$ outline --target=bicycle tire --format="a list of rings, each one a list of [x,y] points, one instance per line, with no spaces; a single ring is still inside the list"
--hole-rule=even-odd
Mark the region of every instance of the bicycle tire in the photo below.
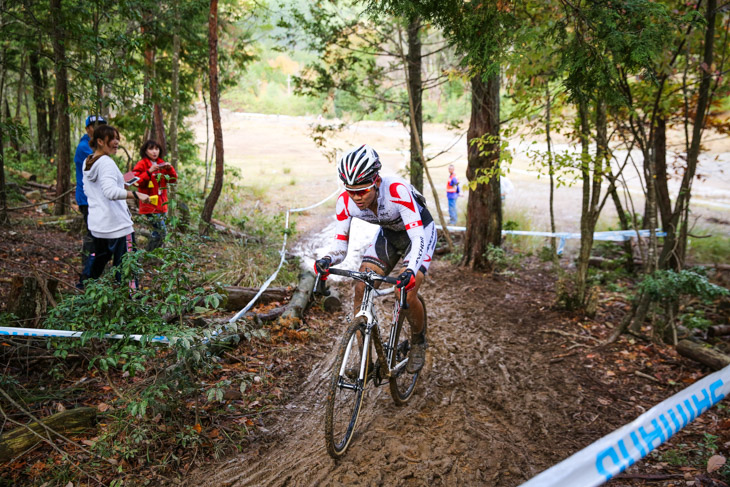
[[[406,405],[412,395],[419,377],[420,371],[413,374],[409,374],[404,366],[398,372],[393,372],[389,380],[389,383],[391,395],[396,405],[401,406]],[[401,333],[403,329],[403,324],[405,320],[405,314],[401,314],[400,318],[396,326],[395,338],[396,348],[392,356],[391,362],[388,366],[392,369],[407,357],[410,350],[410,337],[401,340]],[[424,334],[426,333],[427,327],[427,315],[425,302],[422,297],[418,295],[424,310]]]
[[[325,421],[325,436],[327,451],[332,458],[340,458],[346,451],[350,443],[358,420],[363,398],[364,389],[367,384],[369,357],[366,363],[365,380],[360,384],[359,378],[351,382],[352,378],[340,377],[340,372],[349,344],[353,343],[345,368],[346,369],[354,367],[359,371],[362,358],[362,343],[359,339],[364,338],[366,318],[360,317],[349,326],[340,343],[338,353],[332,369],[332,378],[327,398]],[[343,385],[356,386],[354,390]]]

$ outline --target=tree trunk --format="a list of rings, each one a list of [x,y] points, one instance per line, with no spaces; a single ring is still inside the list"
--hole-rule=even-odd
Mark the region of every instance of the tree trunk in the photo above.
[[[549,82],[546,82],[546,119],[545,123],[547,150],[549,177],[549,203],[550,223],[551,233],[556,233],[554,206],[554,191],[555,187],[554,180],[554,170],[553,163],[552,144],[550,132],[551,128],[551,96],[549,86]],[[550,242],[553,261],[557,259],[557,254],[556,239],[551,237]]]
[[[62,0],[51,0],[50,5],[53,25],[52,32],[52,42],[54,54],[54,66],[56,77],[56,114],[58,119],[57,126],[58,137],[56,162],[57,166],[57,173],[56,196],[59,197],[68,191],[70,184],[71,151],[70,136],[70,124],[68,110],[68,98],[65,35],[62,14]],[[69,207],[69,197],[65,196],[56,202],[54,209],[54,215],[65,215]]]
[[[56,114],[57,105],[49,88],[49,80],[48,69],[42,65],[41,70],[41,74],[45,88],[46,102],[48,122],[48,135],[46,139],[46,153],[50,159],[56,150],[57,119]]]
[[[580,306],[584,306],[587,294],[587,279],[588,265],[593,242],[593,232],[591,228],[590,217],[591,182],[591,165],[589,149],[589,143],[590,135],[588,102],[582,99],[578,103],[578,111],[580,127],[581,159],[580,163],[582,178],[582,197],[580,227],[581,234],[579,255],[577,260],[576,289],[576,300]]]
[[[207,232],[214,209],[222,189],[224,172],[224,153],[219,101],[218,74],[218,0],[210,0],[209,27],[209,70],[211,115],[214,134],[216,157],[216,167],[213,185],[210,193],[206,199],[201,218],[201,233]]]
[[[661,219],[662,228],[666,228],[669,224],[672,210],[668,186],[668,174],[666,162],[666,122],[664,118],[659,116],[656,121],[656,125],[654,129],[654,156],[656,180],[656,197],[657,205]]]
[[[13,313],[19,320],[26,320],[37,319],[43,316],[49,308],[55,305],[55,296],[59,282],[55,279],[47,279],[32,277],[13,276],[7,302],[8,312]]]
[[[415,133],[419,136],[410,139],[415,142],[417,152],[420,160],[425,161],[421,131],[416,125],[417,118],[415,110],[415,102],[411,88],[409,66],[407,58],[402,47],[402,35],[399,27],[399,51],[403,64],[404,73],[406,78],[406,83],[408,95],[409,109],[409,118],[411,133]],[[440,203],[439,196],[427,167],[423,164],[423,169],[428,179],[433,195],[438,218],[442,227],[442,234],[445,238],[450,252],[454,251],[453,241],[447,227],[443,212]]]
[[[179,94],[179,77],[180,37],[177,31],[173,36],[172,74],[172,106],[169,130],[170,134],[169,146],[170,150],[170,162],[175,169],[178,170],[178,123],[180,99]],[[175,6],[176,11],[175,16],[176,21],[180,19],[177,10],[179,6],[176,1]]]
[[[5,135],[3,127],[4,127],[2,117],[0,117],[0,225],[8,225],[9,219],[7,208],[7,189],[5,177],[4,156],[4,141]],[[6,51],[4,47],[0,50],[0,107],[4,98],[4,88],[7,69],[5,61],[6,55]],[[4,25],[4,20],[2,16],[2,8],[0,8],[0,27]],[[2,0],[0,0],[0,7],[4,7]]]
[[[419,35],[421,27],[421,18],[416,15],[410,21],[407,32],[408,47],[407,62],[409,76],[408,81],[413,102],[414,121],[411,125],[416,127],[416,130],[410,129],[410,182],[419,192],[423,192],[423,168],[424,162],[420,157],[418,146],[423,147],[423,127],[422,104],[423,93],[422,78],[422,64],[421,43]]]
[[[691,187],[695,176],[698,159],[701,147],[701,140],[709,103],[714,52],[714,39],[717,5],[717,0],[709,0],[706,9],[706,15],[707,25],[705,34],[703,60],[699,67],[701,78],[693,126],[691,143],[687,155],[686,170],[682,179],[672,215],[664,229],[667,233],[659,260],[659,267],[666,268],[671,262],[676,262],[676,268],[681,269],[684,265],[686,250],[688,209],[691,197]]]
[[[499,141],[496,140],[486,146],[486,153],[480,153],[479,146],[472,142],[488,134],[495,138],[499,136],[499,73],[490,76],[486,83],[479,74],[471,79],[472,91],[472,106],[470,123],[467,134],[468,154],[467,180],[475,182],[476,186],[470,185],[471,189],[468,200],[466,233],[464,243],[464,257],[461,264],[472,269],[489,269],[490,265],[485,255],[489,245],[501,246],[502,215],[499,174]],[[492,175],[487,183],[477,181],[488,174]]]

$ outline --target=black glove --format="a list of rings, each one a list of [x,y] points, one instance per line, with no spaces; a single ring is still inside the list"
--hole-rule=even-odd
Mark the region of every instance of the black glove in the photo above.
[[[410,269],[406,269],[398,278],[398,283],[396,286],[399,288],[403,288],[407,291],[411,290],[416,284],[416,280],[414,272]]]
[[[326,256],[323,258],[315,261],[314,267],[315,273],[320,275],[323,280],[327,278],[329,274],[329,269],[331,262],[331,257]]]

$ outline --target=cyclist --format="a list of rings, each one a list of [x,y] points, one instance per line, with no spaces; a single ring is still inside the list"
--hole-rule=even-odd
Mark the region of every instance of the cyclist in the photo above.
[[[329,267],[343,261],[347,254],[350,229],[352,218],[357,218],[381,226],[379,231],[365,252],[360,268],[361,272],[371,270],[384,276],[391,272],[403,256],[403,262],[396,291],[399,297],[401,288],[406,288],[408,308],[405,313],[411,328],[411,346],[407,368],[408,373],[415,373],[423,367],[425,360],[426,338],[423,328],[424,320],[424,309],[416,294],[425,278],[436,244],[437,236],[434,221],[426,206],[424,197],[404,179],[396,177],[380,177],[381,164],[377,152],[367,144],[352,149],[341,157],[338,163],[339,176],[345,186],[345,191],[339,196],[336,206],[337,223],[333,246],[325,256],[315,262],[315,271],[327,278]],[[365,285],[359,281],[355,286],[354,309],[358,311],[362,301]]]

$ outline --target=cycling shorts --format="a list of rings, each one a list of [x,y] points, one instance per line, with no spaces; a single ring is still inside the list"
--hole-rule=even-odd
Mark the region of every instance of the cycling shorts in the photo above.
[[[411,248],[411,241],[406,231],[394,231],[381,228],[367,248],[363,256],[363,262],[367,262],[373,264],[382,270],[386,276],[393,270],[400,259],[404,256],[408,256]],[[422,263],[419,269],[422,273],[426,274],[431,262],[437,241],[437,232],[435,226],[435,222],[431,221],[424,229],[426,246],[425,255]],[[408,261],[403,261],[403,266],[408,267]]]

